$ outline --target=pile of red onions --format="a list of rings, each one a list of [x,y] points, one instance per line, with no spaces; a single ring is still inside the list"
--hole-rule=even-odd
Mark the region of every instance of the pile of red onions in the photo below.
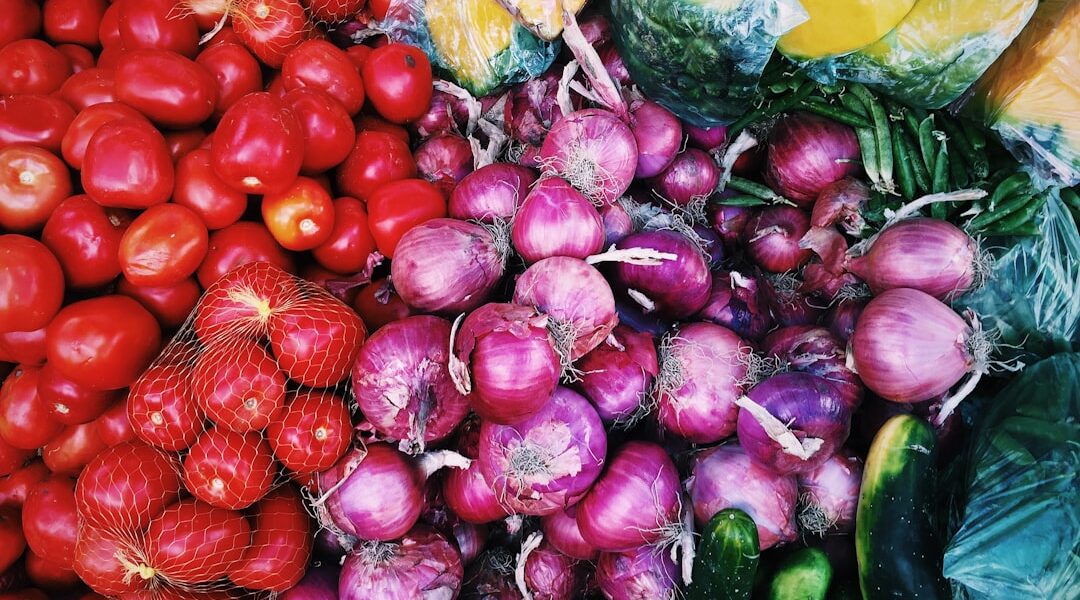
[[[704,199],[714,192],[719,182],[720,173],[713,158],[705,151],[691,147],[679,153],[669,165],[653,180],[653,189],[666,199],[680,206],[685,206],[696,200]]]
[[[555,177],[545,177],[535,184],[519,208],[513,220],[511,239],[515,250],[528,263],[556,256],[573,257],[583,259],[602,250],[605,239],[604,224],[596,208],[588,199],[562,179]]]
[[[518,584],[523,598],[537,600],[572,600],[578,597],[585,587],[587,576],[586,565],[580,561],[564,554],[552,546],[547,539],[541,539],[540,533],[523,542],[518,568],[520,574]],[[540,538],[538,545],[533,541]]]
[[[860,147],[854,132],[850,127],[814,114],[801,112],[785,116],[775,125],[769,137],[767,162],[764,171],[764,179],[776,193],[795,202],[800,206],[809,206],[826,186],[845,177],[858,174],[862,170]]]
[[[680,121],[668,110],[649,100],[641,99],[630,104],[630,127],[634,136],[638,152],[635,175],[636,179],[648,179],[661,174],[673,163],[682,144],[683,133]]]
[[[631,129],[613,113],[600,109],[585,109],[571,113],[558,120],[551,128],[541,146],[539,159],[544,172],[560,176],[591,200],[599,204],[612,203],[629,188],[637,169],[638,151],[636,142]]]
[[[417,526],[397,542],[364,542],[347,555],[343,564],[338,589],[341,600],[368,600],[375,598],[390,600],[414,600],[418,598],[455,598],[461,590],[464,572],[459,551],[440,534],[426,526]]]
[[[782,273],[795,270],[809,261],[812,255],[811,251],[800,247],[800,241],[810,228],[808,215],[795,207],[779,205],[763,209],[750,219],[743,231],[743,236],[748,254],[753,261],[767,271],[774,273]]]
[[[607,552],[600,554],[596,569],[596,577],[601,590],[608,599],[615,600],[638,600],[647,598],[651,600],[675,600],[680,597],[678,582],[678,570],[667,551],[650,546],[639,546],[623,552]]]
[[[814,326],[797,325],[779,329],[768,335],[762,342],[762,350],[768,355],[779,361],[778,369],[789,371],[801,371],[824,379],[835,387],[850,410],[854,411],[860,405],[863,395],[863,387],[858,377],[847,364],[847,355],[846,346],[825,328]]]
[[[706,304],[697,315],[700,319],[726,327],[742,337],[753,340],[760,338],[773,327],[773,319],[765,296],[760,288],[760,280],[751,274],[745,275],[736,271],[714,271],[712,287]]]
[[[479,452],[480,421],[476,418],[467,420],[460,430],[456,447],[459,453],[472,461],[468,467],[463,469],[452,469],[445,472],[443,477],[442,498],[448,508],[462,520],[469,523],[480,524],[492,522],[507,516],[507,508],[496,495],[494,487],[484,474],[478,460]]]
[[[671,318],[685,318],[697,313],[707,302],[713,280],[707,263],[699,248],[683,234],[674,231],[662,230],[640,232],[625,237],[615,247],[620,250],[651,250],[661,253],[676,255],[674,260],[663,260],[656,264],[641,264],[630,262],[618,262],[613,266],[614,283],[647,312],[655,312]]]
[[[604,424],[629,427],[636,423],[653,409],[649,397],[654,379],[660,371],[653,336],[646,332],[637,332],[623,324],[614,329],[606,340],[582,358],[578,365],[581,373],[579,387],[595,407]]]
[[[429,138],[420,144],[414,153],[418,174],[423,178],[433,183],[445,194],[449,194],[462,179],[473,171],[474,163],[473,151],[470,142],[460,135],[453,133],[442,133]]]
[[[537,178],[535,171],[529,168],[509,163],[494,163],[482,167],[464,177],[454,188],[449,198],[448,213],[453,218],[461,220],[473,220],[492,224],[497,218],[509,223]]]

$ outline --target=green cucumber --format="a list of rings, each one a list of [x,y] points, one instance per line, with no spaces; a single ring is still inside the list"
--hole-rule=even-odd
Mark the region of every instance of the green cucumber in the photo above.
[[[904,414],[890,418],[876,434],[866,459],[857,508],[855,540],[861,590],[865,599],[946,600],[951,595],[942,573],[943,551],[934,526],[935,493],[935,433],[927,422],[915,416]]]
[[[686,588],[686,600],[748,600],[751,596],[760,555],[756,524],[744,511],[737,509],[725,509],[713,516],[702,533],[702,540],[698,548],[692,572],[692,583]]]
[[[795,551],[784,559],[773,574],[768,591],[767,600],[826,600],[833,574],[832,566],[826,554],[821,549],[808,547]]]

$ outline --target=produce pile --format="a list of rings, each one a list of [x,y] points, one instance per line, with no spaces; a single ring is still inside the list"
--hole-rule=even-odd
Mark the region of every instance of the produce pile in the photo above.
[[[752,0],[710,3],[685,0],[247,0],[0,0],[0,599],[481,599],[945,598],[1076,591],[1077,510],[1058,504],[1077,480],[1077,408],[1080,253],[1080,90],[1059,71],[1076,65],[1080,2],[972,2],[968,0]],[[1004,551],[988,523],[1001,521],[1037,540],[1053,532],[1066,557]]]

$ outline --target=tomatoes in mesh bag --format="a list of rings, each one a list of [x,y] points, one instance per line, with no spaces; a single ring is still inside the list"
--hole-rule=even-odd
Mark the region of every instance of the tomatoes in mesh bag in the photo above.
[[[231,509],[243,509],[256,502],[268,492],[273,484],[275,476],[274,462],[270,448],[261,435],[255,432],[241,433],[215,428],[204,432],[191,448],[184,462],[183,474],[186,488],[192,495],[213,506]]]
[[[287,468],[297,473],[307,474],[325,470],[333,466],[348,448],[352,435],[352,427],[349,409],[341,398],[331,392],[312,391],[295,393],[270,423],[266,431],[268,441],[276,458]]]
[[[137,436],[147,443],[167,451],[179,451],[188,448],[198,437],[203,430],[203,413],[192,396],[190,383],[191,369],[181,364],[155,364],[149,368],[131,388],[128,396],[127,407],[128,418]]]
[[[85,525],[132,531],[141,530],[168,505],[176,501],[181,491],[180,466],[176,457],[140,442],[127,442],[108,449],[99,454],[81,473],[75,488],[75,496],[80,518]]]
[[[292,304],[300,296],[296,280],[283,270],[265,262],[252,262],[238,266],[208,286],[196,309],[193,329],[203,344],[210,344],[218,340],[231,340],[241,337],[255,338],[265,333],[267,321],[271,315]]]
[[[366,336],[366,329],[359,316],[349,308],[327,294],[323,293],[305,293],[305,297],[279,312],[271,315],[268,322],[268,331],[271,347],[280,367],[296,382],[311,387],[331,387],[341,382],[346,378]]]
[[[284,402],[286,378],[272,357],[260,345],[245,339],[238,339],[234,341],[221,340],[208,346],[200,356],[191,372],[191,389],[195,400],[208,417],[220,427],[239,432],[259,430],[265,427]]]
[[[243,557],[229,573],[230,580],[240,586],[250,589],[282,592],[296,585],[304,576],[312,549],[312,537],[309,517],[298,492],[289,484],[270,493],[253,507],[252,538],[250,545]]]
[[[145,555],[139,535],[112,529],[91,527],[80,528],[75,549],[74,569],[81,579],[97,593],[107,596],[115,596],[149,590],[151,581],[140,576],[139,565],[144,563]]]
[[[216,507],[194,499],[184,499],[170,506],[148,526],[146,534],[146,565],[154,575],[169,583],[178,584],[192,584],[207,583],[223,577],[241,560],[251,541],[251,528],[246,518],[239,512]]]

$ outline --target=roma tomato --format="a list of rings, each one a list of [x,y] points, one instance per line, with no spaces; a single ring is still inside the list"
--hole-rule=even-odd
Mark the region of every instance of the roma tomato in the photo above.
[[[0,435],[8,444],[21,449],[33,449],[41,446],[59,434],[64,427],[52,417],[48,406],[38,393],[39,368],[19,365],[5,380],[0,390]]]
[[[196,310],[193,324],[195,332],[204,345],[229,342],[239,337],[258,338],[265,334],[268,318],[274,313],[284,309],[299,297],[299,290],[293,278],[280,268],[270,263],[261,261],[249,261],[228,269],[206,286],[206,291]]]
[[[373,51],[364,63],[362,74],[368,99],[382,117],[394,123],[403,124],[417,119],[427,112],[430,107],[433,91],[433,77],[430,61],[421,49],[405,44],[390,44]]]
[[[146,564],[169,581],[181,584],[207,583],[222,577],[240,561],[250,541],[251,529],[246,518],[239,512],[215,507],[194,499],[185,499],[174,504],[151,523],[146,534]]]
[[[100,438],[95,424],[91,422],[67,426],[60,434],[51,440],[42,447],[42,458],[47,467],[55,474],[63,475],[76,476],[95,456],[108,447]]]
[[[109,5],[106,0],[45,0],[43,7],[43,27],[45,36],[55,44],[76,44],[87,47],[96,47],[99,43],[99,29],[101,21]]]
[[[20,510],[31,490],[36,484],[49,478],[51,473],[41,460],[35,459],[29,462],[20,463],[20,467],[9,475],[5,477],[0,477],[0,508],[15,508]]]
[[[344,21],[356,15],[363,7],[367,0],[304,0],[313,17],[321,21],[329,23],[334,23]]]
[[[123,1],[113,1],[108,7],[103,15],[98,28],[98,40],[103,49],[116,48],[120,48],[124,46],[120,37],[119,26],[119,14]]]
[[[246,46],[264,63],[271,68],[280,69],[288,53],[310,36],[310,27],[304,7],[296,0],[239,0],[232,5],[230,13],[234,30]]]
[[[287,468],[298,473],[305,474],[324,471],[332,466],[347,450],[352,438],[352,425],[349,411],[343,400],[335,394],[324,391],[306,391],[292,394],[282,411],[275,416],[266,430],[267,438],[275,457]]]
[[[210,117],[217,103],[217,84],[212,74],[199,64],[175,52],[164,50],[142,49],[129,51],[119,60],[115,75],[115,92],[118,100],[138,110],[155,123],[164,127],[179,129],[197,126]]]
[[[204,44],[204,49],[216,46],[216,45],[233,43],[244,47],[244,42],[231,26],[226,24]],[[218,0],[211,0],[212,3]]]
[[[75,550],[74,570],[85,583],[98,593],[107,596],[119,596],[140,591],[148,591],[148,586],[151,580],[145,580],[140,577],[132,577],[129,566],[141,564],[141,558],[144,554],[137,537],[108,527],[82,527],[79,532]]]
[[[307,174],[320,173],[336,166],[346,159],[352,148],[355,140],[355,128],[349,116],[337,101],[317,89],[309,88],[298,88],[284,94],[282,101],[290,107],[300,120],[304,135],[304,154],[301,171]]]
[[[189,277],[177,283],[167,286],[138,286],[123,278],[117,283],[116,292],[122,295],[128,296],[136,300],[156,318],[163,329],[168,330],[177,328],[184,323],[198,302],[201,292],[200,288],[194,277]]]
[[[57,260],[45,245],[30,237],[14,234],[0,235],[0,291],[0,332],[17,330],[30,331],[38,329],[48,323],[58,311],[63,299],[64,290],[63,273]]]
[[[211,164],[216,174],[231,187],[249,193],[264,194],[282,191],[296,179],[302,165],[304,144],[303,130],[292,110],[268,93],[260,92],[246,95],[233,104],[224,114],[211,142]]]
[[[292,380],[310,387],[331,387],[343,381],[352,365],[366,336],[366,330],[362,321],[350,308],[328,295],[315,295],[295,301],[280,311],[271,314],[268,320],[268,335],[272,351],[279,365]]]
[[[54,420],[64,425],[71,425],[87,423],[97,418],[119,399],[123,397],[123,390],[104,391],[94,390],[80,385],[68,379],[58,372],[49,362],[41,368],[37,384],[38,393],[48,408]]]
[[[351,305],[362,319],[371,332],[387,324],[404,318],[413,314],[412,309],[400,298],[387,278],[373,281],[359,291]]]
[[[260,499],[271,489],[275,475],[274,462],[270,448],[259,432],[242,433],[215,428],[204,432],[191,448],[184,460],[184,481],[186,489],[196,498],[213,506],[233,510],[246,508]]]
[[[323,91],[340,102],[349,115],[355,115],[362,108],[364,100],[364,85],[358,70],[345,53],[328,41],[317,39],[312,39],[304,42],[290,52],[283,62],[282,71],[283,85],[287,91],[303,87],[312,87]]]
[[[0,574],[9,568],[19,559],[26,547],[26,544],[21,525],[21,517],[18,511],[9,509],[0,509]]]
[[[446,201],[438,189],[429,182],[418,179],[406,179],[388,183],[378,189],[368,200],[369,225],[379,251],[385,256],[392,258],[396,245],[405,232],[415,226],[432,219],[445,217],[447,213]]]
[[[82,187],[90,197],[101,205],[109,207],[144,209],[167,201],[171,195],[174,183],[174,167],[163,137],[155,128],[137,121],[117,120],[103,124],[91,137],[85,152],[81,174]]]
[[[62,138],[76,115],[68,104],[59,98],[35,94],[20,94],[3,98],[0,104],[0,147],[24,143],[39,146],[53,153],[59,153]]]
[[[289,250],[297,251],[308,250],[317,246],[328,240],[332,232],[334,223],[334,208],[332,200],[327,190],[313,180],[305,177],[298,177],[293,184],[283,191],[265,195],[262,200],[261,208],[264,224],[281,246]]]
[[[126,398],[122,398],[94,421],[99,437],[110,447],[127,442],[137,441],[137,437],[128,419]]]
[[[37,147],[25,145],[16,145],[0,149],[0,197],[3,201],[0,205],[0,227],[15,231],[30,231],[40,229],[63,199],[71,195],[72,189],[70,173],[62,160],[52,153]]]
[[[60,44],[55,47],[69,60],[73,74],[77,74],[85,70],[95,67],[96,59],[93,53],[84,46],[73,44]]]
[[[286,379],[274,360],[260,345],[241,338],[236,340],[211,343],[200,356],[187,380],[190,384],[191,396],[208,417],[216,423],[219,428],[240,432],[257,431],[266,427],[284,404]]]
[[[118,16],[118,28],[120,40],[124,47],[130,50],[147,48],[154,49],[170,50],[193,59],[198,52],[199,34],[197,24],[191,15],[174,10],[176,4],[174,0],[116,0],[120,6]]]
[[[31,366],[39,366],[45,362],[46,350],[45,340],[46,327],[26,332],[10,332],[0,333],[0,358],[6,362]]]
[[[22,519],[23,531],[29,548],[38,555],[47,556],[62,567],[70,569],[73,565],[78,521],[74,490],[76,481],[68,476],[56,475],[33,486],[22,508]]]
[[[64,592],[74,589],[79,583],[79,578],[72,568],[66,567],[49,558],[45,558],[31,550],[26,554],[25,561],[26,572],[31,583],[37,588],[54,592]]]
[[[214,77],[217,94],[213,115],[219,119],[237,100],[248,94],[262,90],[263,84],[262,72],[257,59],[242,44],[224,43],[207,47],[196,57],[196,62]]]
[[[16,471],[28,460],[34,455],[36,451],[17,448],[0,438],[0,487],[6,483],[7,476]],[[0,508],[6,503],[4,491],[0,489]]]
[[[367,212],[363,203],[354,198],[342,197],[333,201],[334,211],[334,226],[330,236],[325,242],[312,250],[312,255],[321,266],[337,273],[344,274],[356,273],[367,265],[369,255],[375,251],[375,242],[369,229]]]
[[[78,170],[82,169],[87,147],[94,134],[104,125],[111,122],[121,120],[129,122],[150,125],[149,121],[140,113],[130,106],[116,102],[104,102],[84,108],[78,113],[63,137],[61,143],[62,155],[69,165]]]
[[[207,135],[202,129],[196,128],[183,130],[166,132],[164,135],[169,153],[174,163],[179,161],[182,157],[195,150],[201,147]]]
[[[116,102],[115,85],[115,69],[92,67],[74,74],[65,81],[59,90],[60,98],[78,111],[93,105],[112,102]]]
[[[265,226],[259,223],[241,221],[214,232],[209,239],[209,248],[206,258],[196,273],[200,284],[205,290],[226,273],[238,266],[259,261],[267,262],[289,273],[295,270],[293,257],[278,244]]]
[[[207,228],[212,230],[221,229],[235,223],[242,217],[248,206],[247,194],[228,185],[215,174],[211,166],[211,153],[209,149],[199,148],[184,155],[176,165],[176,181],[172,199],[174,203],[188,208],[198,214]]]
[[[41,28],[42,20],[40,5],[32,0],[7,0],[0,4],[3,8],[3,18],[0,18],[0,47],[4,46],[13,41],[35,36]]]
[[[124,531],[137,532],[142,530],[169,505],[176,501],[181,491],[180,466],[176,457],[140,442],[127,442],[104,450],[85,467],[76,484],[75,495],[80,517],[91,527],[106,527]]]
[[[206,255],[208,247],[208,232],[199,215],[184,206],[170,203],[151,207],[137,217],[127,229],[121,241],[119,258],[124,277],[137,286],[169,286],[177,284],[191,276],[199,267]]]
[[[229,579],[234,583],[249,589],[282,592],[296,585],[303,577],[306,572],[312,549],[311,523],[303,502],[298,492],[289,484],[271,492],[253,507],[254,513],[251,544],[241,559],[229,573]]]
[[[407,144],[389,133],[374,131],[361,131],[357,136],[352,149],[344,161],[338,168],[336,174],[336,183],[341,193],[367,201],[377,188],[388,182],[415,177],[417,171],[415,162]]]
[[[71,72],[70,62],[65,55],[44,41],[33,39],[25,39],[10,43],[0,49],[0,94],[49,94],[59,89]]]
[[[41,236],[43,242],[54,254],[62,268],[67,285],[73,288],[86,289],[98,288],[114,280],[121,272],[118,254],[123,234],[131,222],[131,215],[122,209],[103,208],[84,194],[65,199],[53,212],[46,223]]]
[[[96,66],[100,68],[114,70],[118,64],[120,59],[127,51],[121,44],[104,47],[98,55]]]
[[[164,364],[151,366],[131,388],[127,401],[128,418],[137,436],[148,444],[172,452],[184,450],[192,445],[204,429],[202,412],[192,397],[190,384],[191,370],[185,366]]]
[[[355,123],[358,131],[376,131],[390,134],[399,139],[404,143],[408,145],[410,142],[410,136],[408,130],[403,126],[392,123],[378,116],[370,114],[361,114],[356,118]],[[363,46],[355,46],[358,48]]]
[[[136,301],[125,296],[108,295],[72,303],[61,310],[49,325],[47,331],[47,358],[61,374],[78,384],[94,389],[106,390],[123,388],[131,384],[156,356],[161,346],[161,329],[153,316]]]

